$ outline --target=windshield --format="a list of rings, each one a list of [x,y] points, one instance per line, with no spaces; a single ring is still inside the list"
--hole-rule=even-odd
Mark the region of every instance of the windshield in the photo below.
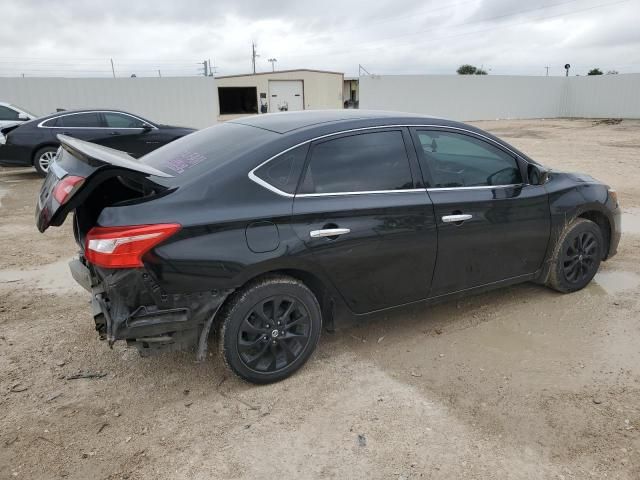
[[[223,123],[188,135],[150,153],[140,159],[141,163],[154,167],[175,177],[180,177],[181,183],[191,178],[199,176],[233,160],[275,138],[280,135],[270,131],[245,125],[227,123]]]

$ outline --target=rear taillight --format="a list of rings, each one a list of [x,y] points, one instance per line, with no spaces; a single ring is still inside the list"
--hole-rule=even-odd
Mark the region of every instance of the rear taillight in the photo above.
[[[69,175],[59,181],[55,186],[53,191],[53,195],[57,202],[61,205],[65,204],[82,185],[85,179],[84,177]]]
[[[93,227],[86,236],[85,258],[92,264],[106,268],[134,268],[143,266],[142,256],[156,245],[175,233],[182,227],[178,224],[156,224],[154,225],[145,225],[118,227]]]

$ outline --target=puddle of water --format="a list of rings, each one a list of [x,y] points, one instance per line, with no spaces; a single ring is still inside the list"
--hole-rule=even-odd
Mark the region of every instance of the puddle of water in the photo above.
[[[640,286],[640,275],[631,272],[617,271],[599,271],[594,278],[594,281],[608,293],[608,294],[613,295],[626,291],[634,289]]]
[[[631,208],[633,209],[624,210],[622,217],[622,229],[623,233],[635,234],[640,235],[640,209],[636,208]]]
[[[59,293],[71,291],[85,291],[75,281],[71,275],[68,265],[69,260],[67,259],[35,268],[23,270],[0,270],[0,288],[14,287],[19,286],[26,286],[30,288],[35,288],[53,293]]]

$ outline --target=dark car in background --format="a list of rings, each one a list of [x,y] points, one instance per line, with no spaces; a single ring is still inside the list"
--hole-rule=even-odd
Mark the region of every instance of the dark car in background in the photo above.
[[[427,304],[531,280],[565,293],[586,287],[603,261],[615,254],[620,238],[620,212],[615,191],[587,175],[550,171],[505,142],[475,127],[456,122],[403,114],[347,110],[274,114],[238,119],[194,133],[135,161],[127,154],[62,136],[62,148],[41,189],[35,220],[40,231],[62,224],[71,210],[80,256],[70,264],[73,277],[91,293],[96,330],[110,343],[124,339],[143,354],[193,348],[204,359],[210,331],[217,326],[220,350],[227,366],[242,378],[261,384],[285,378],[305,363],[315,349],[322,327],[331,328],[337,310],[361,315],[418,302]]]
[[[172,141],[195,131],[194,129],[157,124],[136,115],[121,111],[105,109],[63,111],[20,124],[0,127],[0,166],[11,167],[19,167],[32,166],[44,176],[59,147],[58,134],[60,134],[123,151],[136,159]]]

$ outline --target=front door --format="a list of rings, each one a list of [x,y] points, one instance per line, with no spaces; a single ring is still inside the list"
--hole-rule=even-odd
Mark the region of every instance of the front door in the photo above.
[[[433,208],[421,181],[414,148],[407,149],[405,145],[412,146],[408,130],[397,128],[372,132],[344,134],[315,142],[311,145],[308,161],[301,185],[294,199],[292,225],[310,253],[310,258],[331,280],[353,312],[365,313],[427,298],[435,263],[437,242]]]
[[[100,142],[101,144],[127,153],[137,158],[157,148],[161,145],[162,139],[156,127],[148,124],[143,120],[128,114],[117,112],[102,112],[106,127],[108,128],[108,135]]]
[[[434,297],[458,291],[533,274],[542,266],[550,233],[550,216],[547,193],[543,186],[526,184],[523,180],[523,172],[514,153],[487,139],[481,138],[473,134],[434,129],[430,130],[415,128],[413,135],[429,189],[428,193],[433,203],[438,231],[438,255],[430,297]]]

